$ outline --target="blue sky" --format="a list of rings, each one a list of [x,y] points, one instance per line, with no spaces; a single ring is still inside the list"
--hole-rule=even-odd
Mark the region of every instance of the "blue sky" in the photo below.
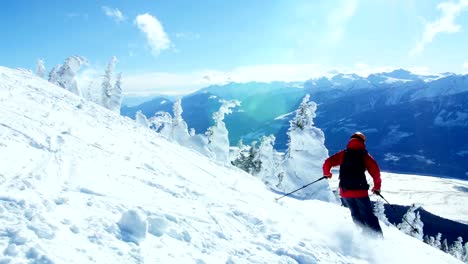
[[[101,71],[113,55],[119,60],[116,70],[123,71],[128,93],[151,91],[170,93],[180,93],[229,80],[238,81],[303,80],[323,74],[332,69],[363,74],[395,68],[405,68],[422,73],[452,72],[463,73],[468,72],[468,0],[439,1],[427,0],[335,0],[320,1],[306,0],[224,0],[140,0],[100,1],[92,0],[70,1],[5,0],[0,2],[0,65],[33,69],[37,59],[42,58],[49,69],[71,55],[80,55],[89,59],[89,65],[82,70],[80,79],[87,80]]]

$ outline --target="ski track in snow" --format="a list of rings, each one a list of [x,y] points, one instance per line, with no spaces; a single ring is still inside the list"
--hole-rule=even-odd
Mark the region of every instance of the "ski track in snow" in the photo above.
[[[0,67],[0,168],[0,263],[268,263],[404,263],[416,255],[422,263],[459,263],[455,259],[399,232],[395,228],[383,226],[386,240],[375,240],[360,233],[354,226],[346,209],[333,204],[317,201],[300,201],[286,197],[278,203],[273,202],[276,194],[267,191],[263,183],[238,169],[212,161],[192,151],[166,141],[150,130],[140,126],[130,119],[118,116],[92,103],[83,100],[26,72]]]

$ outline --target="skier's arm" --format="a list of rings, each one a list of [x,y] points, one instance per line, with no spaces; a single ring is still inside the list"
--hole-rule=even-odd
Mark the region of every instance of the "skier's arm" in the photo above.
[[[380,191],[381,187],[381,181],[380,170],[378,165],[374,158],[369,154],[368,153],[365,157],[365,165],[367,170],[373,179],[374,185],[374,186],[373,190],[377,190]]]
[[[323,175],[329,178],[331,178],[332,175],[331,170],[332,167],[339,166],[342,162],[344,154],[344,151],[341,151],[326,159],[323,165]]]

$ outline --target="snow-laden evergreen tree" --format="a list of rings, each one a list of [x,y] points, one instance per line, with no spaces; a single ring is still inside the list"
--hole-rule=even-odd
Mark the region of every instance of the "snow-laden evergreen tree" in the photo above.
[[[155,131],[159,133],[165,138],[169,140],[172,140],[172,118],[170,114],[166,112],[161,111],[154,114],[156,115],[151,118],[150,119],[150,128],[154,129]]]
[[[276,138],[272,135],[268,136],[261,136],[260,143],[258,149],[253,155],[252,161],[255,169],[258,165],[258,169],[256,171],[252,171],[253,175],[259,178],[269,187],[274,187],[279,184],[279,180],[277,174],[277,168],[280,163],[280,157],[273,147]]]
[[[466,263],[468,263],[468,243],[467,241],[464,245],[464,251],[462,261]]]
[[[431,246],[436,247],[434,246],[435,244],[435,238],[432,236],[425,235],[423,241],[427,244]]]
[[[390,226],[391,224],[385,214],[385,210],[384,203],[382,200],[379,199],[375,202],[374,207],[374,213],[380,221],[384,223],[385,225]]]
[[[416,212],[415,217],[416,215],[414,222],[413,221],[413,226],[414,226],[416,230],[413,230],[412,236],[422,241],[424,233],[423,232],[423,228],[424,224],[421,219],[420,214],[419,212]]]
[[[46,73],[46,69],[44,63],[45,62],[41,59],[38,59],[36,69],[36,73],[39,77],[44,78]]]
[[[232,108],[239,106],[240,102],[236,100],[228,100],[230,101],[221,100],[222,105],[218,111],[213,114],[214,125],[208,128],[206,135],[208,139],[208,148],[214,155],[216,160],[225,163],[229,163],[229,144],[228,131],[225,125],[224,120],[226,114],[232,113]]]
[[[447,244],[447,239],[444,239],[441,245],[441,249],[443,252],[448,253],[449,251],[448,242]]]
[[[408,210],[402,219],[402,223],[398,224],[397,228],[406,234],[416,238],[422,241],[424,236],[423,231],[423,227],[424,225],[420,217],[420,213],[415,211],[420,207],[418,205],[414,204],[408,209]],[[414,227],[412,227],[407,223],[409,223]]]
[[[49,73],[48,77],[48,81],[52,83],[57,85],[58,83],[58,71],[61,66],[62,65],[56,65]]]
[[[463,249],[464,251],[463,245],[463,241],[462,237],[458,237],[449,248],[448,251],[449,254],[460,260],[462,260],[464,254]]]
[[[172,140],[176,141],[177,142],[181,145],[186,145],[184,146],[190,145],[189,141],[190,139],[190,135],[188,131],[188,125],[183,119],[182,115],[183,111],[182,106],[181,99],[177,99],[173,106],[173,112],[174,116],[172,120],[172,134],[171,136]]]
[[[122,82],[122,73],[119,73],[116,78],[115,84],[113,88],[109,103],[109,110],[110,110],[119,114],[120,114],[121,105],[122,101],[122,86],[121,88]]]
[[[238,144],[233,153],[231,159],[231,164],[249,173],[250,173],[250,170],[253,166],[253,155],[251,155],[253,147],[255,146],[256,142],[254,141],[251,146],[247,145],[244,145],[242,138],[238,143]]]
[[[165,138],[170,141],[174,142],[192,149],[210,158],[214,159],[214,155],[208,147],[208,139],[205,135],[199,134],[195,134],[195,130],[191,129],[189,132],[187,123],[183,120],[182,115],[183,111],[181,101],[180,99],[174,103],[173,110],[174,118],[168,112],[158,112],[149,120],[150,124],[150,128],[161,134]],[[228,148],[228,154],[229,152],[229,146]]]
[[[143,126],[148,128],[150,127],[150,123],[146,117],[141,111],[141,110],[137,111],[136,114],[135,119],[137,123],[142,125]]]
[[[432,245],[436,248],[441,249],[441,242],[442,234],[440,233],[438,233],[435,238],[434,245]]]
[[[295,112],[295,116],[290,122],[290,127],[287,133],[289,139],[286,154],[279,170],[284,177],[279,187],[280,191],[288,192],[299,188],[322,177],[322,168],[323,162],[328,156],[328,151],[324,145],[325,137],[322,131],[314,126],[313,120],[317,106],[314,102],[309,102],[309,95],[306,95],[299,107]],[[294,194],[309,199],[317,199],[325,201],[337,202],[335,197],[327,181],[321,180]]]
[[[110,109],[110,104],[114,92],[114,88],[111,83],[112,83],[113,73],[114,75],[114,69],[117,62],[117,59],[114,55],[109,62],[105,71],[105,72],[101,86],[102,90],[102,106],[106,107],[106,108]]]
[[[77,84],[75,77],[81,66],[87,63],[86,59],[80,56],[72,56],[67,58],[62,65],[53,69],[52,70],[49,76],[49,81],[77,95],[81,96],[81,92]]]

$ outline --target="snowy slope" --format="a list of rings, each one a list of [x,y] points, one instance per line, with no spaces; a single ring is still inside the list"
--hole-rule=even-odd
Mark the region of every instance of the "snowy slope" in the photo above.
[[[261,182],[235,168],[216,163],[192,151],[170,143],[132,121],[79,98],[26,72],[0,67],[0,263],[416,263],[460,263],[453,258],[390,227],[384,227],[385,240],[381,241],[363,237],[352,224],[347,210],[332,204],[316,201],[301,201],[285,198],[279,203],[273,202],[276,195],[266,190]]]

